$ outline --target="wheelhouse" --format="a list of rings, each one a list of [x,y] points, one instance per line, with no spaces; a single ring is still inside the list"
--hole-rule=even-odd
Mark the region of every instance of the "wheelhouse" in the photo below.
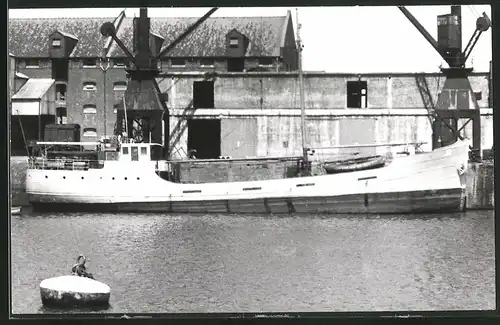
[[[121,143],[120,149],[119,160],[128,162],[135,161],[145,162],[146,161],[157,161],[162,159],[162,147],[160,144],[152,143]]]

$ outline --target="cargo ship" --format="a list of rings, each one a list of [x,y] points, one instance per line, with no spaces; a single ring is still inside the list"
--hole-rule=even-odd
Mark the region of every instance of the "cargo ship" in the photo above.
[[[311,173],[310,150],[307,146],[305,121],[306,115],[301,56],[302,44],[297,30],[298,75],[301,109],[302,156],[296,157],[297,173],[278,179],[269,179],[187,183],[175,175],[175,161],[170,161],[168,97],[161,93],[155,78],[160,74],[155,60],[164,55],[213,13],[217,8],[212,9],[155,57],[149,47],[149,20],[146,8],[141,8],[139,17],[134,19],[134,33],[138,38],[135,58],[119,41],[113,23],[105,23],[101,28],[102,35],[113,38],[134,64],[127,71],[129,82],[123,98],[123,106],[117,112],[116,129],[113,143],[97,142],[80,142],[78,126],[66,137],[53,136],[32,146],[26,180],[26,191],[35,210],[45,210],[188,213],[297,213],[316,214],[359,213],[366,214],[436,212],[460,211],[464,209],[466,196],[466,178],[470,146],[469,141],[461,138],[455,142],[428,152],[397,157],[391,156],[339,161],[322,166],[327,172],[318,176]],[[139,126],[134,128],[133,120],[140,121]],[[199,168],[200,174],[211,170]],[[215,78],[213,74],[207,74],[207,78]],[[227,169],[234,162],[227,161]]]
[[[95,143],[96,150],[53,151],[47,150],[41,157],[30,157],[26,181],[26,191],[35,210],[56,211],[87,211],[193,213],[344,213],[380,214],[389,213],[447,212],[464,210],[465,204],[465,181],[469,151],[469,141],[460,140],[453,144],[428,152],[387,159],[384,165],[368,169],[363,166],[331,174],[255,181],[187,184],[173,180],[172,161],[160,160],[162,148],[161,144],[124,141],[118,144],[118,150],[108,151],[103,143]],[[94,144],[86,142],[40,142],[37,146],[46,147],[62,146],[80,148]]]

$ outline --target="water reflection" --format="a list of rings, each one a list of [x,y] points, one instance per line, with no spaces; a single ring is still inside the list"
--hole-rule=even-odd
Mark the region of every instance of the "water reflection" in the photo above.
[[[111,286],[111,307],[102,311],[115,313],[309,311],[494,309],[494,235],[493,211],[443,215],[359,216],[348,215],[330,216],[319,215],[249,216],[126,214],[25,214],[12,217],[12,312],[17,313],[47,312],[41,305],[38,285],[45,278],[68,274],[76,256],[83,252],[87,257],[87,266],[97,279]]]

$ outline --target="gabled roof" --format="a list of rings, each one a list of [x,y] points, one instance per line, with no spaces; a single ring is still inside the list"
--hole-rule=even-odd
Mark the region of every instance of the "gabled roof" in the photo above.
[[[54,79],[42,78],[31,78],[25,83],[17,93],[12,96],[12,100],[21,99],[41,99],[49,89],[53,85],[55,81]]]
[[[79,39],[75,36],[71,34],[67,33],[57,30],[52,33],[58,33],[65,37],[75,39],[73,40],[77,40]]]
[[[237,30],[237,29],[234,28],[229,31],[228,32],[226,35],[236,34],[241,36],[243,37],[247,37],[244,34]]]
[[[119,18],[49,18],[27,19],[9,19],[9,49],[16,57],[49,57],[49,35],[56,31],[70,35],[79,41],[70,57],[100,57],[108,39],[101,35],[100,28],[104,22],[120,22],[116,33],[130,51],[132,49],[133,27],[133,18],[123,16]],[[174,48],[168,55],[176,57],[190,57],[225,56],[225,38],[228,32],[234,29],[246,36],[252,44],[251,49],[246,55],[251,56],[278,56],[282,45],[284,29],[290,18],[290,14],[285,16],[273,17],[219,17],[209,18]],[[155,33],[164,38],[163,48],[169,45],[175,38],[179,36],[191,25],[199,19],[198,17],[186,18],[151,18],[151,32]],[[113,42],[107,55],[125,57],[123,51]],[[30,42],[25,41],[30,38]]]
[[[74,57],[96,57],[101,55],[105,40],[100,32],[100,28],[103,23],[107,21],[114,20],[113,18],[36,18],[34,19],[9,19],[9,50],[17,57],[25,57],[42,58],[49,57],[49,35],[56,31],[69,34],[79,40],[71,56]]]

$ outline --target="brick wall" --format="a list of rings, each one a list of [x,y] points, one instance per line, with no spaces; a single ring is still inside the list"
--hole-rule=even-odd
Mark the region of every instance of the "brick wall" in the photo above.
[[[213,66],[203,66],[201,60],[197,58],[190,59],[186,59],[186,63],[185,66],[172,66],[169,60],[161,61],[159,67],[164,71],[174,72],[193,71],[203,72],[207,71],[212,71],[223,72],[227,71],[227,65],[226,59],[214,59],[214,63]],[[255,68],[259,66],[259,60],[256,58],[245,58],[245,69],[250,69]],[[285,65],[281,62],[278,67],[283,71],[285,69]],[[272,67],[268,67],[272,71],[276,71],[276,63],[274,63]]]
[[[83,133],[85,128],[95,128],[97,132],[98,138],[104,134],[105,124],[106,126],[106,133],[108,136],[113,134],[113,130],[116,119],[116,115],[114,112],[114,106],[122,96],[123,92],[114,93],[113,88],[115,82],[126,82],[126,76],[123,68],[109,68],[106,72],[106,89],[104,89],[104,73],[99,66],[90,68],[85,68],[73,61],[70,65],[68,85],[67,101],[68,119],[67,123],[77,123],[81,125],[82,135],[82,141],[94,141],[96,138],[84,138]],[[83,113],[84,105],[95,105],[97,110],[95,115]],[[96,82],[97,90],[88,91],[83,89],[84,82]],[[104,107],[104,94],[106,94],[106,107]]]

